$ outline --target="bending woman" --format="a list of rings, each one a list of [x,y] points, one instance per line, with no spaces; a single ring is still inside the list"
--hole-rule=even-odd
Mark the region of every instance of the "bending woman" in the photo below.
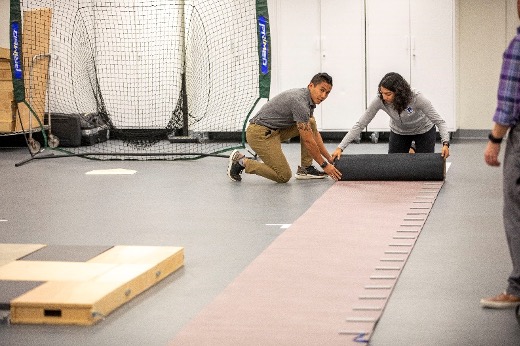
[[[449,136],[446,123],[439,115],[429,101],[420,92],[413,90],[404,78],[397,73],[391,72],[384,76],[378,86],[378,96],[371,103],[364,114],[346,135],[332,154],[333,160],[340,157],[344,149],[354,140],[358,138],[363,129],[367,127],[380,109],[390,116],[390,132],[388,153],[408,153],[412,142],[415,141],[415,153],[434,153],[436,137],[436,125],[439,130],[443,146],[441,155],[446,159],[449,155]]]

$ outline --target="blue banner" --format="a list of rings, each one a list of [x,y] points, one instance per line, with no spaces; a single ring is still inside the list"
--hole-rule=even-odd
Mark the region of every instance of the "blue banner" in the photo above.
[[[260,65],[261,73],[265,75],[269,73],[269,45],[267,23],[267,19],[263,16],[259,16],[258,21],[259,28],[260,54]]]
[[[11,22],[11,57],[13,69],[13,77],[16,79],[23,79],[22,63],[21,58],[20,50],[21,46],[20,38],[21,36],[19,30],[19,22]]]

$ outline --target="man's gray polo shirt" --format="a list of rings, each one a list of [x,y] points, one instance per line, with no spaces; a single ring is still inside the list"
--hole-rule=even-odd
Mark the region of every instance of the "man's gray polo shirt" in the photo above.
[[[297,122],[308,122],[313,113],[316,106],[312,101],[310,96],[310,92],[308,88],[299,88],[295,89],[291,89],[283,92],[274,97],[266,103],[250,121],[250,123],[261,125],[275,130],[280,129],[287,128],[294,125]]]

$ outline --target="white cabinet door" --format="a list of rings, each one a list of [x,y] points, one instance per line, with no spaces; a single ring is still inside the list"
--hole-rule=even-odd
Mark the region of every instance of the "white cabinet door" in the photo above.
[[[386,72],[398,72],[410,83],[412,88],[419,90],[428,98],[439,113],[447,122],[450,130],[455,130],[455,96],[454,47],[454,5],[453,0],[420,1],[414,0],[396,0],[392,1],[378,0],[366,0],[367,32],[367,104],[371,102],[377,94],[377,85]],[[368,127],[368,131],[389,131],[389,118],[385,113],[380,112]]]
[[[406,80],[410,80],[410,27],[409,22],[410,18],[409,5],[409,0],[366,0],[367,33],[366,37],[367,47],[367,106],[377,96],[378,90],[378,85],[384,75],[389,72],[396,72],[402,75]],[[388,131],[389,127],[389,116],[381,110],[367,127],[372,131]]]
[[[321,106],[321,120],[317,116],[318,125],[322,130],[329,131],[350,129],[364,111],[365,105],[365,85],[364,4],[364,0],[321,0],[321,70],[330,74],[333,78],[334,85],[331,93]]]
[[[307,86],[312,76],[319,72],[328,72],[333,78],[333,88],[329,97],[316,109],[315,114],[318,127],[322,130],[348,130],[365,110],[364,16],[364,0],[279,0],[275,3],[276,23],[276,30],[272,32],[272,41],[276,51],[273,60],[273,83],[276,87],[272,89],[271,97],[287,89]]]
[[[276,22],[276,32],[272,33],[272,39],[277,51],[271,52],[276,55],[277,66],[273,66],[277,89],[272,91],[270,97],[288,89],[306,87],[314,74],[318,73],[321,69],[320,58],[321,54],[320,39],[320,0],[278,0],[276,3],[276,11],[277,15]]]

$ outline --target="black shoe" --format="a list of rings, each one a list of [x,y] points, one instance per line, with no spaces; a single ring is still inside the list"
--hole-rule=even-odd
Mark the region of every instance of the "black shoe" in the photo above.
[[[295,178],[300,180],[315,179],[322,179],[326,177],[327,175],[324,171],[320,171],[313,166],[311,165],[312,166],[304,167],[298,166],[298,169]]]
[[[241,164],[240,166],[239,160],[246,156],[242,154],[237,150],[235,150],[230,154],[229,158],[229,162],[228,165],[227,174],[232,181],[242,181],[241,174],[244,169],[244,168]]]

